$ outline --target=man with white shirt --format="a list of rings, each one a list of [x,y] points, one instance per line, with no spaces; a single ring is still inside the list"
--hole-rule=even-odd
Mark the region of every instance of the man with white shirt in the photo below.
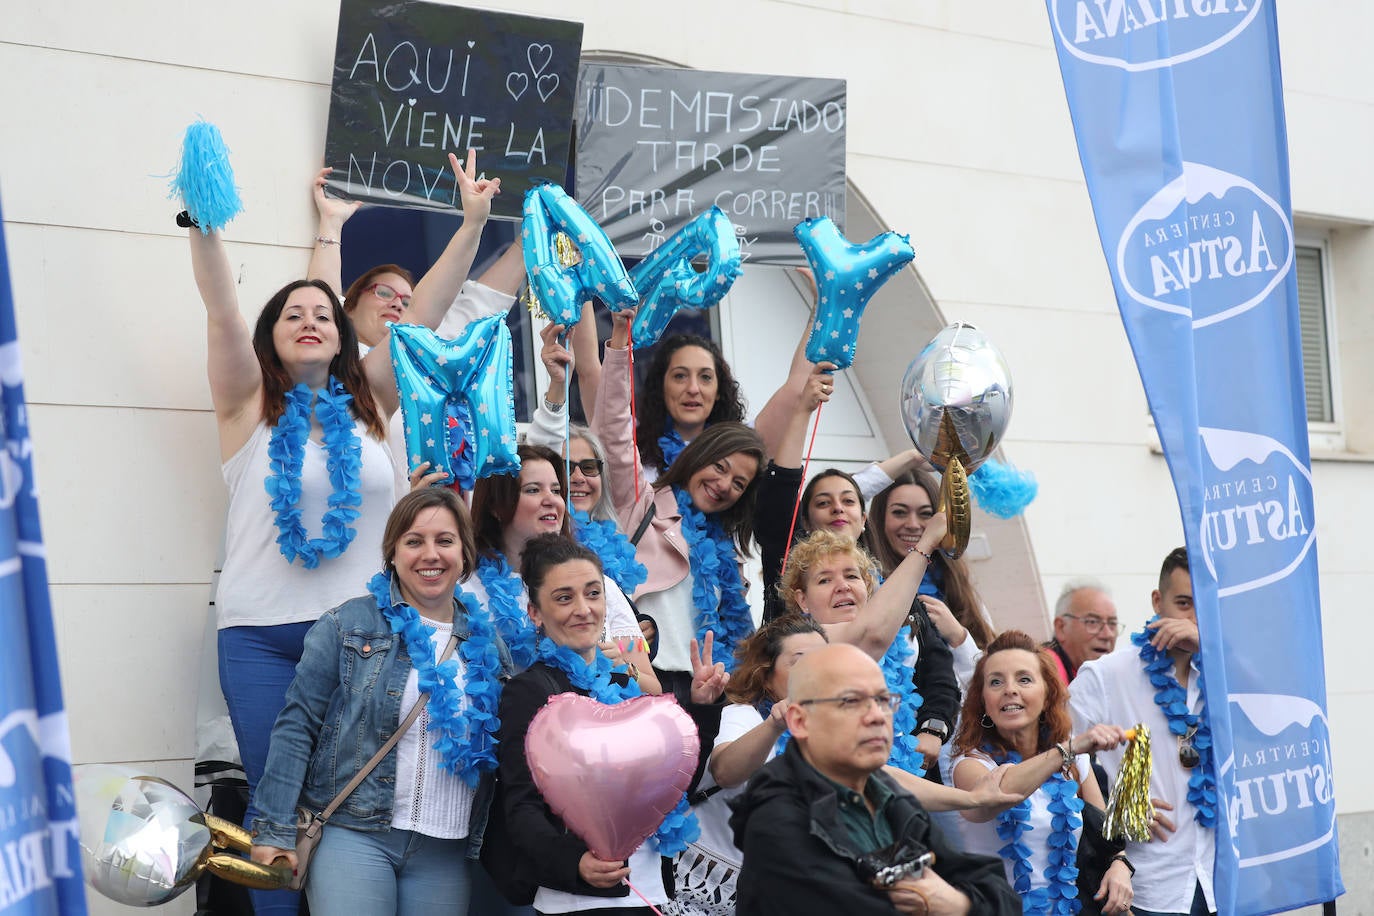
[[[1085,662],[1070,686],[1070,704],[1076,732],[1099,723],[1146,724],[1151,734],[1152,766],[1150,791],[1157,810],[1149,842],[1127,844],[1127,855],[1134,868],[1134,912],[1139,916],[1201,916],[1215,912],[1213,885],[1217,809],[1214,771],[1201,679],[1199,639],[1186,549],[1179,547],[1165,558],[1152,602],[1156,616],[1129,645],[1099,659]],[[1120,768],[1124,747],[1098,754],[1109,774]]]

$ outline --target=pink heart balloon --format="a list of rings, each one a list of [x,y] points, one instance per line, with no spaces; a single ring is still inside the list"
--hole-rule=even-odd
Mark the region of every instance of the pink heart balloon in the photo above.
[[[642,696],[610,706],[570,692],[551,697],[532,720],[525,741],[526,758],[536,785],[554,813],[587,844],[594,856],[609,861],[626,860],[678,804],[693,775],[700,754],[697,726],[670,696]]]

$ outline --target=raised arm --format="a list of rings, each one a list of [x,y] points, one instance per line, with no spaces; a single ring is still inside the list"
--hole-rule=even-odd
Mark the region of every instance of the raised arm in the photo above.
[[[463,221],[440,256],[415,287],[408,316],[412,321],[436,330],[467,278],[478,249],[482,232],[490,214],[491,200],[500,191],[500,179],[477,178],[475,150],[469,149],[465,167],[452,152],[448,156],[461,196]]]
[[[787,377],[766,403],[755,419],[755,428],[764,442],[770,455],[779,455],[783,447],[783,439],[795,414],[806,395],[809,378],[813,375],[814,367],[805,357],[806,345],[815,316],[815,310],[813,305],[793,354]],[[813,303],[815,296],[815,285],[809,269],[799,268],[796,272],[804,277],[811,287]],[[793,466],[785,464],[779,459],[775,459],[780,466]],[[815,409],[813,404],[806,413]]]
[[[602,366],[598,344],[598,329],[593,302],[589,301],[584,303],[576,334],[571,335],[580,398],[589,426],[594,417],[596,401],[602,374]]]
[[[629,357],[628,353],[629,325],[634,315],[633,309],[613,314],[613,332],[606,349],[604,382],[598,389],[596,410],[591,426],[602,442],[607,453],[612,500],[623,529],[631,533],[653,497],[635,451],[630,404],[634,381],[629,377]]]
[[[262,382],[261,368],[253,349],[250,331],[240,312],[233,272],[219,232],[204,234],[195,227],[188,230],[193,274],[207,313],[207,369],[213,404],[219,428],[222,459],[232,456],[247,439],[261,415],[260,401]]]
[[[874,593],[852,622],[825,625],[831,642],[843,642],[856,646],[876,660],[881,660],[907,618],[928,564],[926,557],[937,549],[946,529],[944,513],[936,513],[928,522],[915,550],[909,552],[887,580]]]
[[[933,471],[933,467],[917,449],[911,448],[895,454],[880,462],[875,462],[862,469],[854,475],[856,481],[860,486],[860,492],[865,500],[869,500],[892,484],[897,477],[909,471],[920,470]]]
[[[342,231],[345,223],[361,206],[361,202],[346,200],[329,196],[326,190],[326,183],[333,167],[324,167],[315,177],[313,183],[313,194],[318,216],[316,235],[306,278],[324,280],[342,301],[343,293],[341,258]]]

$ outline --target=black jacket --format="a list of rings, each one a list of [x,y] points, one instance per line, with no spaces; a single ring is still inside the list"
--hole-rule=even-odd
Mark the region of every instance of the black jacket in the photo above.
[[[770,462],[760,481],[755,513],[755,535],[760,547],[765,597],[764,620],[768,622],[785,613],[785,604],[777,594],[776,586],[781,576],[783,556],[787,549],[793,511],[801,485],[801,469],[779,467]],[[941,720],[953,728],[962,702],[953,665],[952,652],[928,616],[923,604],[916,598],[909,612],[908,621],[918,646],[918,656],[914,673],[915,685],[923,701],[916,719],[918,724],[932,718]]]
[[[848,834],[838,814],[837,795],[833,785],[804,760],[797,741],[791,741],[783,753],[751,777],[746,792],[730,802],[734,812],[729,823],[744,857],[738,881],[738,913],[754,916],[800,916],[813,913],[842,913],[846,916],[889,916],[897,912],[886,893],[868,886],[856,870],[857,853],[849,846]],[[869,777],[884,781],[896,794],[885,811],[895,838],[927,848],[935,853],[934,871],[971,900],[970,912],[982,916],[1020,916],[1022,903],[1007,881],[1000,858],[969,854],[946,843],[919,802],[879,770]]]
[[[583,693],[573,687],[566,674],[537,661],[531,668],[509,681],[503,689],[499,711],[501,722],[498,737],[499,776],[502,825],[497,826],[514,842],[516,861],[500,863],[537,885],[585,896],[617,897],[629,895],[629,887],[620,885],[607,889],[596,888],[582,881],[577,867],[588,846],[566,827],[547,805],[534,781],[525,756],[525,737],[532,719],[551,697],[561,692]]]

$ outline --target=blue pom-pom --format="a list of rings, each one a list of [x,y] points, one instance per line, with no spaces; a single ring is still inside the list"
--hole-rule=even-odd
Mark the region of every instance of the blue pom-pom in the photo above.
[[[1033,475],[1004,465],[993,459],[987,459],[969,478],[970,489],[982,510],[999,518],[1008,519],[1021,514],[1037,495],[1038,485]]]
[[[181,158],[177,172],[171,179],[171,197],[180,197],[187,212],[199,225],[203,233],[221,229],[244,208],[235,185],[227,148],[218,128],[202,119],[193,123],[187,128],[183,141]]]

